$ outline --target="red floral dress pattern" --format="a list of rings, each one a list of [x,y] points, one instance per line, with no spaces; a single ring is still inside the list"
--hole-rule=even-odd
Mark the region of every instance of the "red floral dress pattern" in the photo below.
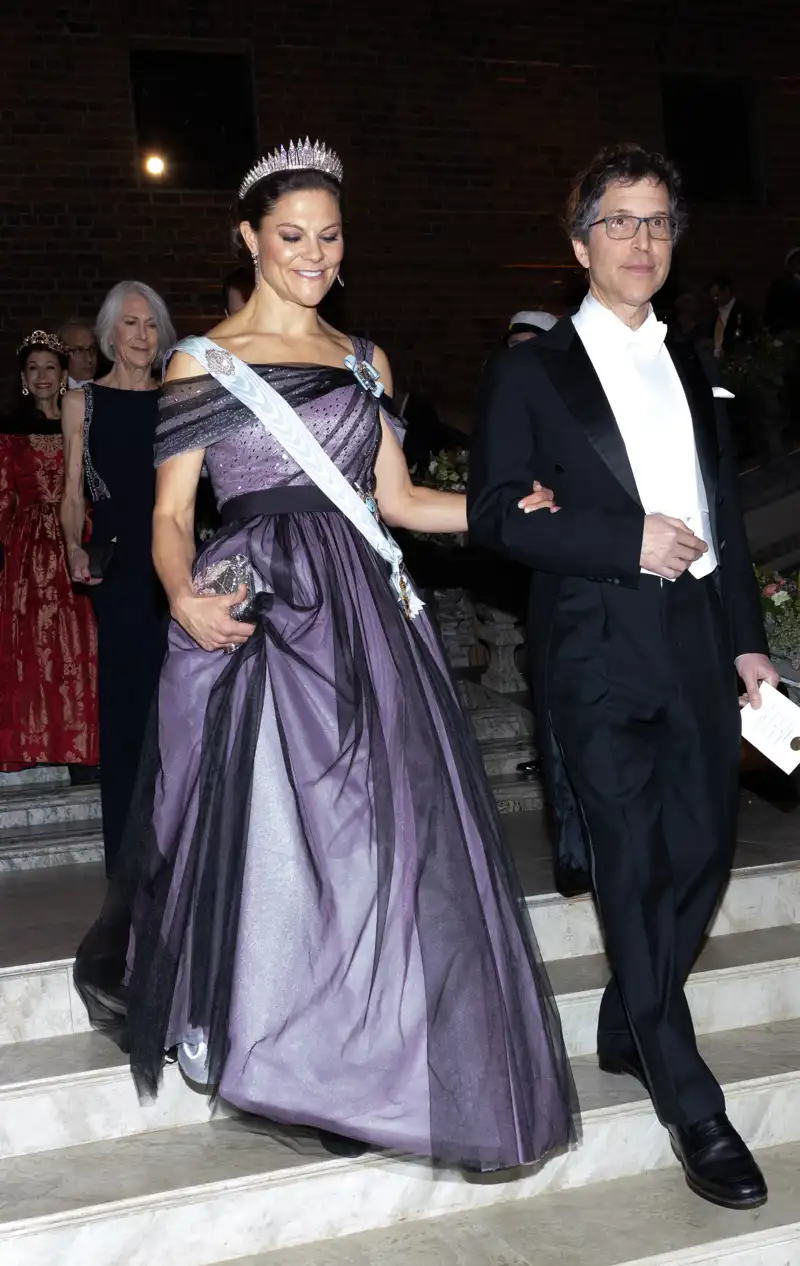
[[[58,514],[64,477],[61,435],[0,435],[0,538],[5,560],[0,575],[0,764],[17,767],[41,763],[98,764],[97,639],[95,620],[90,598],[72,589]]]

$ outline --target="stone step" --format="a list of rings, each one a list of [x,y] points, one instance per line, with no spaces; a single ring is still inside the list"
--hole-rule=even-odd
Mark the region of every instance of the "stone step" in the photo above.
[[[800,1144],[790,1144],[761,1151],[758,1159],[769,1176],[770,1199],[765,1207],[749,1213],[733,1213],[698,1200],[689,1192],[677,1163],[666,1170],[525,1200],[514,1200],[488,1209],[401,1224],[390,1228],[228,1261],[225,1266],[431,1266],[650,1266],[796,1266],[800,1261]]]
[[[189,1088],[176,1066],[167,1066],[161,1092],[155,1102],[139,1103],[126,1056],[107,1038],[91,1031],[78,1033],[0,1047],[0,1160],[84,1143],[106,1141],[135,1134],[209,1122],[212,1114],[207,1097]]]
[[[456,682],[459,698],[474,725],[481,724],[485,728],[500,727],[496,733],[479,734],[479,738],[507,737],[519,734],[532,734],[534,727],[533,715],[526,695],[505,695],[488,688],[481,683],[466,679],[461,679]]]
[[[187,1087],[176,1067],[165,1069],[164,1091],[155,1104],[139,1105],[124,1055],[103,1036],[89,1032],[86,1013],[78,997],[71,994],[69,964],[61,964],[61,987],[69,1009],[65,1011],[66,1034],[0,1045],[0,1158],[75,1144],[101,1141],[134,1133],[209,1120],[206,1098]],[[687,986],[687,994],[698,1034],[706,1035],[800,1018],[800,926],[721,937],[707,945]],[[597,1013],[608,971],[603,957],[552,962],[549,969],[569,1057],[588,1056],[595,1052]],[[47,1015],[52,1025],[58,1010],[51,1005]],[[42,968],[42,979],[58,965]]]
[[[500,814],[515,814],[541,810],[544,806],[544,790],[539,776],[527,776],[515,773],[490,776],[489,780]]]
[[[800,861],[787,861],[786,863],[758,866],[737,866],[710,929],[713,938],[800,922]],[[551,892],[528,897],[528,904],[542,957],[546,961],[597,954],[603,951],[603,940],[593,900],[588,896],[567,899]]]
[[[98,820],[101,816],[99,787],[95,784],[65,787],[34,784],[5,791],[0,794],[0,831],[46,825],[54,826],[67,822]]]
[[[519,762],[533,759],[536,754],[534,743],[529,736],[504,739],[494,739],[481,742],[480,748],[485,770],[490,777],[505,775],[516,775]],[[538,781],[538,775],[533,777]]]
[[[0,793],[12,789],[33,786],[53,785],[70,786],[69,770],[67,766],[51,765],[38,765],[23,770],[11,772],[0,772]]]
[[[0,872],[34,869],[102,861],[104,856],[102,825],[98,818],[27,827],[13,827],[0,830]]]
[[[79,866],[62,866],[0,875],[0,1044],[73,1032],[71,962],[79,942],[99,913],[107,887],[103,867],[95,862]],[[82,1007],[76,1013],[76,1021],[86,1018]]]
[[[688,981],[686,992],[697,1032],[704,1034],[792,1019],[800,1018],[800,929],[798,925],[714,937],[707,942]],[[597,1020],[601,996],[610,974],[605,956],[601,955],[552,961],[547,966],[563,1028],[565,1042],[570,1056],[586,1055],[596,1051]]]
[[[583,1144],[512,1183],[464,1180],[455,1172],[434,1170],[415,1160],[372,1155],[355,1160],[325,1158],[309,1140],[300,1151],[227,1119],[11,1157],[0,1162],[0,1266],[45,1266],[100,1262],[105,1266],[146,1266],[179,1258],[203,1266],[311,1243],[439,1215],[473,1212],[575,1188],[593,1190],[608,1220],[609,1206],[600,1183],[664,1171],[680,1179],[668,1142],[641,1087],[631,1079],[605,1077],[590,1060],[577,1059],[573,1066],[583,1109]],[[758,1028],[737,1030],[700,1039],[702,1053],[725,1086],[731,1119],[754,1149],[784,1148],[800,1141],[800,1020]],[[706,1208],[691,1201],[688,1217]]]
[[[4,876],[0,881],[0,1045],[84,1032],[88,1027],[84,1010],[72,993],[71,962],[77,945],[100,910],[106,886],[102,866],[93,864]],[[553,892],[527,898],[540,949],[568,1009],[577,1007],[583,981],[590,992],[602,985],[603,958],[589,959],[602,953],[602,939],[591,898],[564,899]],[[711,951],[719,942],[732,941],[726,952],[733,953],[741,935],[800,923],[800,863],[737,868],[711,929],[711,943],[701,965],[712,963]],[[767,948],[761,955],[761,968],[776,986],[785,974],[784,955]],[[582,1015],[596,1004],[589,998],[581,1001]],[[781,938],[766,937],[761,946],[775,946]],[[581,1019],[579,1029],[593,1025],[593,1020]],[[572,977],[569,960],[578,960]],[[741,957],[727,966],[741,966]]]
[[[494,739],[525,737],[533,737],[533,724],[531,716],[520,709],[495,707],[487,707],[470,711],[469,718],[479,743]]]

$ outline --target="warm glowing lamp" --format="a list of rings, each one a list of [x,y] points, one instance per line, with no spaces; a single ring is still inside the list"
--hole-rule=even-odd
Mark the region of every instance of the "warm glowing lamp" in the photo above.
[[[163,157],[157,154],[152,154],[146,157],[144,165],[146,173],[150,176],[156,178],[162,177],[165,173],[166,169],[166,163]]]

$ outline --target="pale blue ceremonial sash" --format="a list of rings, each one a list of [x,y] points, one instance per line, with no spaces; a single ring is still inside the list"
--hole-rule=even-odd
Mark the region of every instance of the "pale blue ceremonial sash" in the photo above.
[[[337,468],[288,402],[247,364],[206,337],[189,336],[174,348],[192,356],[225,388],[248,408],[302,470],[356,528],[390,568],[390,583],[406,614],[412,619],[422,610],[423,605],[404,569],[402,550],[359,494]]]

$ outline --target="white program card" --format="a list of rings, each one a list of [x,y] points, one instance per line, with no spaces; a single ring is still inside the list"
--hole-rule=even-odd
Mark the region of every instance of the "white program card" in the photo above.
[[[761,709],[755,709],[748,703],[741,711],[743,737],[784,772],[790,774],[800,763],[800,707],[764,681],[760,687],[762,699]]]

